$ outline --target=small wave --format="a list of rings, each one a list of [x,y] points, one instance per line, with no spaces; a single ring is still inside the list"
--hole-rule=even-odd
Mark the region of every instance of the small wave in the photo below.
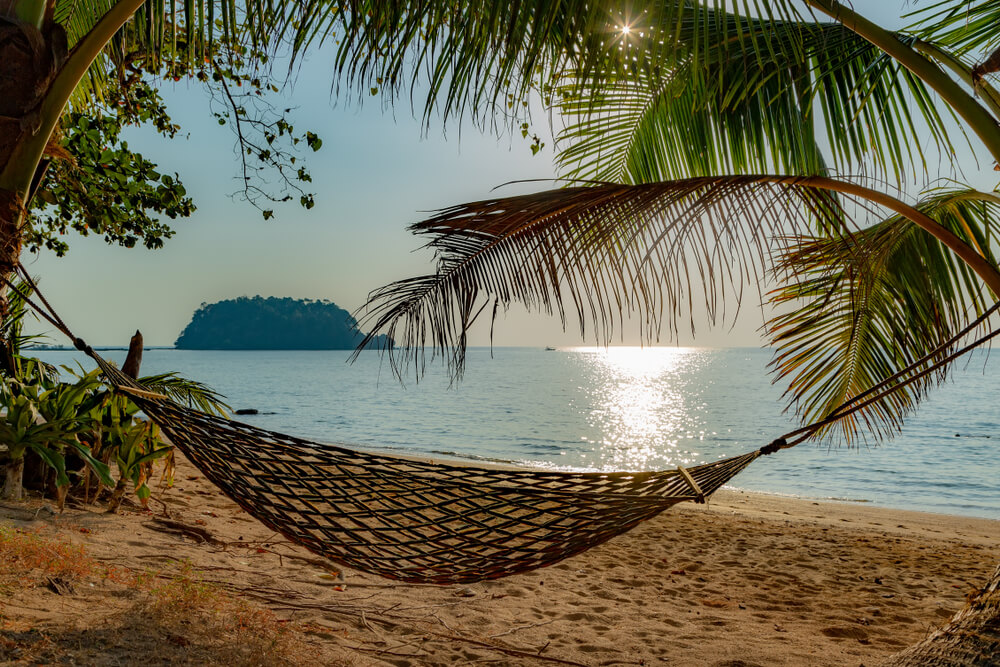
[[[541,443],[520,443],[518,447],[534,451],[548,453],[562,453],[566,447],[562,445],[558,445]]]
[[[874,502],[869,499],[842,497],[830,496],[828,497],[823,497],[817,498],[820,500],[833,501],[837,502],[860,503],[869,503]]]
[[[499,464],[508,465],[519,465],[518,461],[510,459],[477,455],[469,453],[441,450],[412,450],[420,454],[442,456],[465,460],[469,460]]]

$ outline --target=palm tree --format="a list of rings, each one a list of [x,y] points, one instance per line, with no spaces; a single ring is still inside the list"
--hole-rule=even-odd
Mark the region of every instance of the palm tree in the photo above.
[[[929,184],[933,158],[953,162],[960,143],[1000,164],[1000,96],[988,79],[1000,66],[995,27],[1000,24],[1000,3],[943,1],[910,16],[911,26],[893,33],[833,0],[803,0],[813,14],[778,1],[753,5],[747,14],[708,1],[665,3],[617,21],[617,58],[600,67],[563,62],[540,86],[561,121],[558,160],[571,187],[453,206],[412,227],[437,252],[436,272],[393,283],[372,293],[361,322],[373,335],[384,334],[393,368],[424,367],[427,353],[444,355],[455,374],[462,372],[467,332],[479,315],[517,302],[576,321],[606,343],[631,315],[648,341],[675,332],[702,291],[710,318],[724,315],[725,304],[742,299],[744,284],[754,281],[778,313],[769,323],[776,376],[787,384],[786,396],[806,424],[927,355],[939,360],[955,348],[951,339],[1000,295],[996,234],[1000,229],[1000,196],[956,181],[931,183],[914,199],[898,192],[914,176]],[[940,632],[894,658],[893,664],[993,664],[1000,661],[1000,567],[982,592]],[[877,438],[893,433],[948,367],[826,428],[825,436],[850,441],[863,431]],[[773,277],[777,287],[768,293],[763,286]],[[864,170],[865,178],[842,176]]]
[[[338,46],[332,77],[357,91],[384,90],[392,100],[418,81],[425,81],[429,91],[424,111],[448,115],[472,111],[480,119],[493,118],[492,110],[524,96],[539,68],[570,53],[583,54],[597,46],[592,27],[605,24],[603,8],[580,0],[557,4],[538,0],[509,8],[505,2],[486,7],[440,0],[406,3],[384,0],[363,0],[344,3],[319,0],[261,3],[254,0],[201,0],[158,2],[143,0],[0,0],[0,277],[8,277],[21,252],[21,242],[27,226],[26,207],[50,159],[62,158],[53,140],[65,110],[84,112],[115,82],[126,85],[135,76],[191,76],[210,81],[232,60],[273,74],[270,56],[285,56],[291,73],[296,58],[307,50],[335,40]],[[0,319],[6,308],[0,297]]]
[[[66,111],[86,113],[114,86],[128,86],[140,76],[191,76],[201,80],[225,79],[226,69],[249,67],[271,75],[270,57],[283,55],[291,71],[299,55],[328,41],[337,41],[337,55],[332,74],[351,88],[364,91],[384,89],[393,100],[419,79],[428,83],[426,114],[439,110],[446,116],[473,110],[479,119],[491,118],[493,108],[524,97],[538,68],[559,60],[567,53],[585,53],[599,45],[590,27],[604,25],[603,10],[580,0],[557,4],[536,0],[511,9],[504,2],[485,8],[474,2],[465,6],[446,0],[411,3],[377,0],[342,3],[319,0],[261,3],[254,0],[168,0],[0,0],[0,322],[11,323],[13,313],[7,298],[7,285],[20,258],[23,239],[32,232],[29,205],[50,161],[68,157],[58,144],[59,121]],[[0,375],[15,376],[13,341],[0,327]],[[265,130],[261,145],[273,142]]]
[[[747,15],[727,12],[728,1],[664,0],[632,16],[629,3],[535,0],[513,3],[463,3],[452,0],[265,3],[205,0],[160,3],[137,0],[0,0],[0,276],[9,276],[19,254],[25,207],[64,108],[86,108],[110,75],[137,64],[155,75],[176,64],[185,73],[220,51],[296,55],[327,40],[338,42],[334,76],[353,91],[384,90],[393,98],[425,84],[424,114],[471,115],[485,124],[512,122],[534,85],[569,120],[563,135],[566,175],[609,183],[452,208],[420,227],[442,254],[439,273],[401,283],[376,294],[372,320],[399,336],[405,358],[427,344],[459,350],[486,294],[498,305],[517,300],[566,314],[571,305],[580,321],[606,337],[629,311],[639,313],[654,338],[662,321],[675,328],[695,282],[703,282],[713,316],[727,294],[739,296],[743,279],[762,277],[766,260],[778,250],[785,283],[775,298],[792,309],[774,324],[778,368],[808,418],[943,342],[1000,291],[1000,275],[993,252],[995,195],[964,187],[936,191],[911,204],[866,182],[830,177],[867,164],[874,181],[902,182],[911,169],[930,170],[922,147],[927,134],[945,158],[952,156],[951,117],[995,160],[1000,160],[1000,97],[987,80],[1000,58],[987,53],[1000,12],[995,2],[943,1],[902,32],[887,31],[836,0],[803,0],[826,20],[798,12],[789,0],[747,1]],[[892,425],[917,403],[925,383],[842,424],[848,435],[861,424]],[[851,215],[871,204],[879,219],[857,232]]]

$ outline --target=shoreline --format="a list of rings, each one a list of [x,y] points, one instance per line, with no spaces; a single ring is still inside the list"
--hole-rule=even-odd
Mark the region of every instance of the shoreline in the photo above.
[[[259,427],[320,442],[344,443],[351,448],[443,458],[442,452],[455,452],[463,463],[497,458],[556,468],[669,469],[675,460],[686,465],[740,453],[763,445],[793,426],[764,371],[766,356],[729,349],[692,357],[676,367],[670,355],[599,361],[583,355],[520,348],[491,362],[484,350],[473,350],[475,369],[455,392],[437,365],[419,387],[399,385],[375,355],[353,367],[338,363],[347,352],[232,352],[149,351],[143,362],[147,373],[174,371],[206,383],[228,397],[234,408],[276,413],[239,419]],[[994,374],[963,373],[961,382],[938,389],[891,442],[867,450],[863,439],[839,452],[823,443],[806,444],[755,464],[731,482],[734,486],[806,497],[864,499],[887,506],[1000,519],[1000,461],[994,455],[996,441],[984,438],[994,430],[991,419],[969,411],[977,398],[995,390]],[[63,364],[74,352],[53,352],[41,357]],[[957,431],[970,437],[954,438]]]
[[[960,520],[982,521],[996,523],[1000,529],[1000,516],[992,517],[975,514],[965,514],[927,509],[912,509],[882,504],[877,500],[822,497],[815,497],[788,492],[768,491],[741,488],[736,486],[726,485],[716,495],[723,493],[746,494],[752,496],[772,497],[777,500],[800,501],[804,503],[818,503],[822,505],[845,506],[849,507],[868,508],[890,512],[924,515],[933,517],[952,518]]]
[[[748,517],[784,520],[788,517],[798,521],[813,522],[824,525],[855,524],[888,533],[911,536],[925,536],[938,539],[944,536],[969,540],[973,543],[1000,547],[1000,520],[979,517],[885,507],[870,501],[847,501],[828,499],[817,499],[753,490],[723,488],[709,500],[707,511],[736,512]]]
[[[867,504],[826,502],[723,489],[704,506],[685,502],[607,543],[540,571],[464,586],[408,585],[349,570],[335,576],[339,567],[285,541],[224,498],[189,462],[179,458],[174,487],[153,492],[170,514],[153,502],[154,513],[132,508],[115,517],[80,507],[34,519],[0,504],[0,522],[83,545],[96,559],[135,571],[193,572],[205,583],[262,603],[290,623],[300,624],[325,650],[346,651],[354,665],[445,665],[483,660],[511,664],[541,664],[546,657],[578,664],[779,665],[870,665],[921,639],[962,607],[966,595],[989,576],[1000,559],[1000,521],[883,508]],[[35,624],[51,635],[114,622],[117,600],[99,586],[79,589],[79,601],[42,590],[33,598],[5,600],[5,613],[23,625]]]

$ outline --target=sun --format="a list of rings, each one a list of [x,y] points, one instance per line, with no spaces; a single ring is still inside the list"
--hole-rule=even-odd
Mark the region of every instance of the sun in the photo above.
[[[628,24],[624,24],[621,28],[620,31],[623,36],[628,36],[631,32],[631,28]]]

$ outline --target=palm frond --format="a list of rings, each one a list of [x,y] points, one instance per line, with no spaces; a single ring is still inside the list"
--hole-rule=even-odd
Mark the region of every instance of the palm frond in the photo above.
[[[161,393],[176,401],[210,414],[216,414],[227,417],[232,408],[225,402],[225,397],[204,383],[185,378],[174,372],[170,372],[139,378],[138,382],[151,391]]]
[[[399,281],[375,291],[358,314],[361,328],[370,332],[359,350],[373,341],[378,333],[388,334],[383,341],[396,373],[412,364],[419,376],[425,367],[427,350],[445,356],[454,374],[461,374],[468,329],[479,314],[493,302],[493,314],[515,302],[559,316],[564,325],[574,315],[583,336],[592,335],[605,344],[621,329],[627,316],[635,316],[643,340],[660,340],[664,323],[669,337],[676,335],[681,320],[690,314],[693,300],[703,298],[710,321],[726,318],[726,304],[734,300],[738,310],[745,284],[763,283],[773,244],[786,235],[810,229],[834,234],[845,218],[833,195],[800,179],[763,176],[697,178],[650,184],[576,187],[455,206],[411,228],[418,234],[429,235],[437,258],[437,273]]]
[[[997,31],[997,26],[1000,22],[1000,0],[987,0],[973,3],[963,0],[945,0],[923,6],[907,15],[914,22],[906,31],[919,35],[923,39],[948,48],[957,56],[968,56],[976,57],[1000,47],[1000,35]]]
[[[705,0],[706,9],[688,0],[668,0],[639,7],[627,2],[524,0],[512,3],[461,3],[430,0],[411,2],[370,0],[351,4],[335,18],[312,12],[293,42],[296,52],[315,39],[337,39],[339,45],[335,68],[349,87],[365,95],[371,88],[395,95],[420,88],[427,91],[423,109],[425,117],[434,111],[446,116],[467,114],[497,123],[524,116],[529,93],[536,88],[547,89],[562,82],[568,71],[581,80],[623,75],[661,66],[664,59],[654,61],[646,54],[664,54],[677,39],[675,28],[688,20],[687,51],[697,50],[701,41],[710,41],[715,26],[706,21],[689,22],[689,17],[724,14],[728,3],[723,0]],[[740,5],[747,16],[762,16],[764,21],[789,21],[800,17],[790,0],[748,0]],[[630,49],[623,36],[626,25],[634,38],[643,40],[642,48]],[[767,31],[752,37],[759,43],[770,41]]]
[[[621,77],[607,71],[571,73],[554,101],[566,124],[559,133],[559,162],[565,176],[636,183],[723,173],[822,173],[827,166],[817,137],[824,137],[829,146],[831,164],[845,172],[869,162],[879,177],[890,175],[899,183],[916,166],[927,169],[922,147],[928,143],[949,154],[954,150],[943,118],[928,87],[892,58],[841,24],[810,19],[749,18],[715,8],[692,5],[629,45],[646,63]]]
[[[776,381],[786,385],[785,396],[805,424],[827,416],[840,404],[878,384],[946,343],[971,320],[970,313],[981,313],[993,300],[976,275],[941,243],[905,219],[894,216],[853,234],[836,237],[803,237],[796,239],[776,267],[783,277],[783,286],[771,294],[771,303],[784,312],[768,324],[776,354],[771,362]],[[934,191],[916,207],[959,236],[993,263],[1000,202],[993,194],[960,189]],[[852,443],[860,433],[871,433],[877,438],[893,434],[934,384],[945,379],[948,366],[826,428],[826,435]]]
[[[18,378],[32,377],[40,380],[48,380],[56,377],[59,373],[53,365],[25,356],[24,352],[28,350],[34,345],[46,339],[44,334],[24,334],[24,324],[27,317],[37,318],[33,310],[29,308],[26,298],[31,298],[34,286],[17,279],[7,294],[7,312],[0,324],[0,340],[5,341],[12,356]]]

